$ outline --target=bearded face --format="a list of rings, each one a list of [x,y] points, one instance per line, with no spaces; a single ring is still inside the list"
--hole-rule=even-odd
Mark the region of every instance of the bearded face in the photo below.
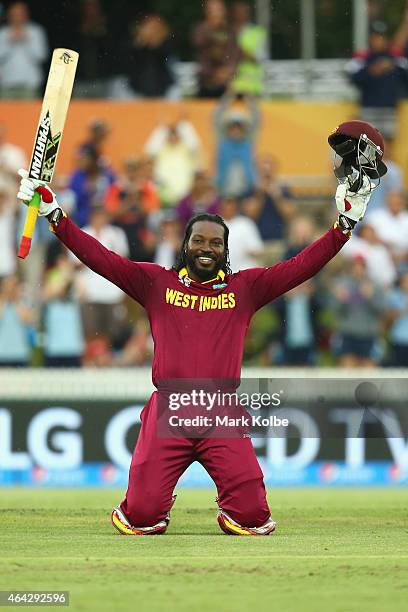
[[[225,265],[226,259],[225,247],[224,228],[217,223],[210,221],[197,221],[193,226],[191,235],[186,246],[186,257],[187,267],[190,278],[203,282],[215,277],[220,269]]]

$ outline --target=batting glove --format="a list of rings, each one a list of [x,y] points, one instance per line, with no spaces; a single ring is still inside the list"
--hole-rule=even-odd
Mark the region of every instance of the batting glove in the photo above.
[[[19,189],[17,196],[24,204],[28,205],[34,195],[34,192],[38,192],[41,196],[41,200],[38,212],[38,216],[47,216],[60,207],[52,190],[42,182],[29,178],[29,174],[27,170],[21,169],[17,171],[21,179]]]
[[[348,183],[340,183],[337,188],[335,196],[336,204],[339,211],[339,225],[345,230],[352,230],[358,221],[362,220],[363,218],[375,184],[371,182],[367,176],[364,176],[362,186],[356,193],[349,190]]]

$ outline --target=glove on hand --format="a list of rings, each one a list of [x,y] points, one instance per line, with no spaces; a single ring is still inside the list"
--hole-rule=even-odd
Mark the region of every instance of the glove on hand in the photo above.
[[[60,207],[56,200],[55,195],[51,189],[43,183],[34,179],[28,178],[29,174],[27,170],[21,169],[17,172],[21,178],[21,180],[17,197],[20,200],[25,204],[28,205],[34,195],[34,192],[38,192],[41,196],[41,200],[38,212],[39,216],[48,216],[56,209]]]
[[[336,204],[340,214],[339,217],[339,224],[343,229],[348,230],[353,229],[357,222],[363,218],[375,184],[371,182],[367,176],[364,175],[362,187],[356,192],[351,192],[349,189],[348,183],[340,183],[337,188],[335,196]]]

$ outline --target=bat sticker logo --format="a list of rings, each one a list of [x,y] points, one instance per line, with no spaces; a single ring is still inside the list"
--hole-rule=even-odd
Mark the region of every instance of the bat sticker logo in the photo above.
[[[64,52],[60,58],[66,64],[68,64],[73,61],[73,58],[68,54],[70,53]]]
[[[59,144],[61,137],[61,131],[53,136],[51,132],[51,122],[48,111],[40,123],[35,142],[34,152],[30,170],[30,176],[38,180],[49,182],[52,176]]]

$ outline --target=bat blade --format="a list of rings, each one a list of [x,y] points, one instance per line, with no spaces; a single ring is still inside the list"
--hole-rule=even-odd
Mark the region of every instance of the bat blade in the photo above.
[[[29,169],[29,177],[49,184],[52,180],[72,92],[79,55],[77,52],[69,49],[57,48],[53,53],[45,91]],[[37,217],[40,199],[36,193],[29,206],[18,253],[19,258],[25,259],[29,253]]]
[[[72,50],[60,48],[54,50],[45,91],[29,169],[29,177],[49,183],[52,179],[55,167],[72,92],[79,54]]]

